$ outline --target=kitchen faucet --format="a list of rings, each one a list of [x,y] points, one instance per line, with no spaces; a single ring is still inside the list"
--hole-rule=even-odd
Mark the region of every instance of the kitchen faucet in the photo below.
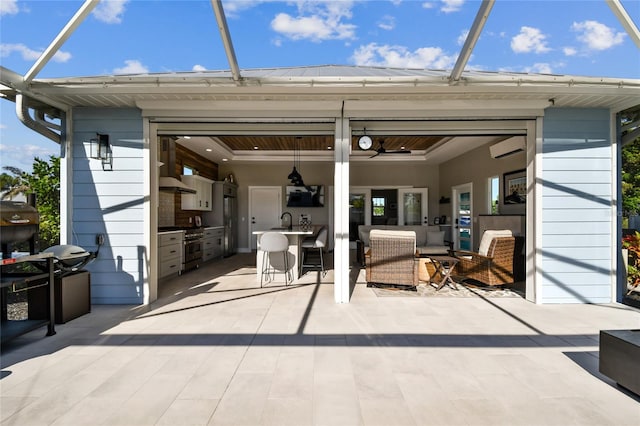
[[[292,214],[289,212],[286,211],[281,215],[280,219],[282,220],[286,214],[289,218],[289,222],[288,229],[291,230],[293,226],[292,219]]]

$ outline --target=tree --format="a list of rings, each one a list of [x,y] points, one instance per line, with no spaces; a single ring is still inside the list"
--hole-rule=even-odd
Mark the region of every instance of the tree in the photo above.
[[[25,173],[20,169],[9,166],[5,166],[4,169],[10,171],[13,175],[5,173],[0,174],[0,189],[3,193],[2,195],[2,199],[13,199],[18,195],[24,193],[28,189],[21,184],[21,176]]]
[[[637,139],[633,142],[628,144],[622,148],[622,200],[623,216],[627,217],[631,215],[640,213],[640,139]]]
[[[3,172],[2,177],[2,189],[8,191],[3,195],[3,199],[10,198],[21,192],[26,195],[35,194],[36,198],[36,203],[40,221],[39,228],[40,247],[45,248],[59,244],[60,228],[60,158],[51,155],[48,162],[36,157],[33,164],[33,172],[29,174],[15,167],[5,166],[4,169],[12,173],[12,177]]]

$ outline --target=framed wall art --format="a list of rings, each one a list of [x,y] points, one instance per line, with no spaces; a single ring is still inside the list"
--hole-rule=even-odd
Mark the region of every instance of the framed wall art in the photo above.
[[[504,194],[504,204],[525,204],[526,202],[527,185],[526,180],[526,170],[524,169],[508,172],[503,174]]]

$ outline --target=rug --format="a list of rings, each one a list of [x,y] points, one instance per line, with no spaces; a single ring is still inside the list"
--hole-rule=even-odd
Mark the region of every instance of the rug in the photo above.
[[[457,283],[457,290],[452,287],[447,285],[436,291],[436,285],[422,282],[416,287],[412,289],[405,289],[383,284],[366,284],[379,297],[440,297],[461,298],[470,297],[493,298],[516,297],[521,298],[525,298],[524,287],[524,283],[516,283],[512,286],[501,288],[503,287],[488,286],[475,282],[467,281]]]

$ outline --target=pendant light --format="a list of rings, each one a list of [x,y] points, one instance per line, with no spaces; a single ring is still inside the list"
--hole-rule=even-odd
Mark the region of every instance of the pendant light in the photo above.
[[[304,186],[304,183],[302,177],[298,171],[296,167],[296,152],[298,152],[298,166],[299,164],[299,142],[300,137],[296,137],[296,142],[294,146],[294,157],[293,168],[291,172],[287,177],[291,182],[292,185],[297,186]]]

